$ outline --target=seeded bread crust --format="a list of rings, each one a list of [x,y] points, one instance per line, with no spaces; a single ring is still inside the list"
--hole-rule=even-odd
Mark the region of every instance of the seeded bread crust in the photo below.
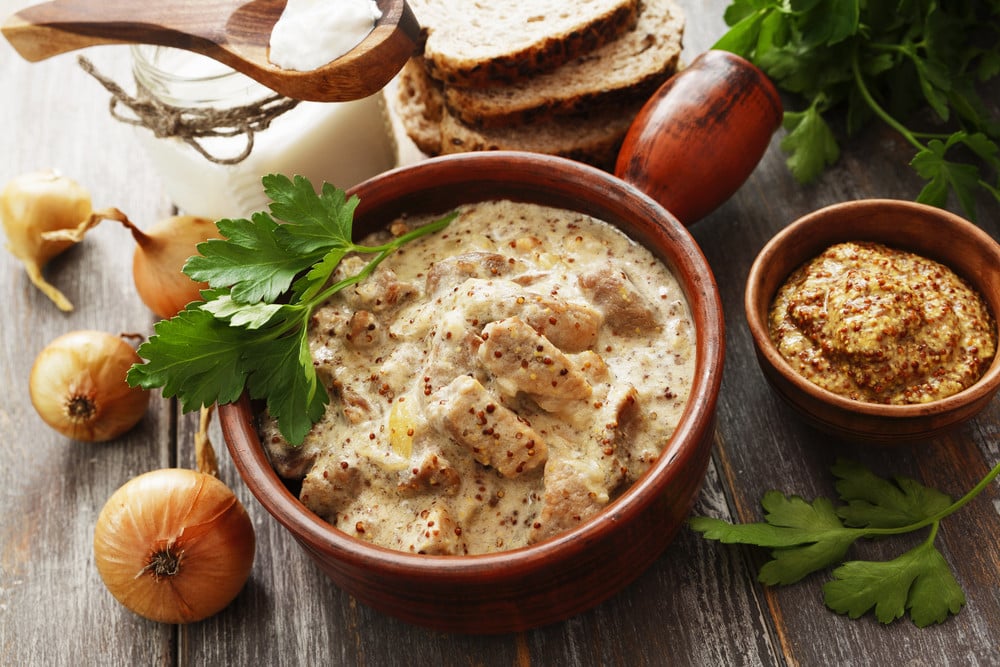
[[[577,114],[611,105],[618,106],[647,98],[676,71],[683,44],[685,21],[682,11],[673,0],[642,0],[636,26],[612,42],[591,53],[578,57],[554,70],[510,85],[473,89],[444,85],[444,102],[449,112],[463,123],[480,128],[493,128],[538,122],[559,115]]]
[[[521,3],[501,2],[470,2],[466,0],[410,0],[409,4],[425,33],[423,51],[428,75],[451,86],[480,87],[510,84],[556,68],[583,54],[591,52],[614,40],[634,25],[637,18],[639,0],[533,0]]]

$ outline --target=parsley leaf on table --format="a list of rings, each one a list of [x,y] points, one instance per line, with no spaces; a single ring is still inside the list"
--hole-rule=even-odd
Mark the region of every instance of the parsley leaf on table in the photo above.
[[[754,62],[783,90],[805,100],[805,110],[785,112],[785,128],[790,132],[780,146],[789,154],[787,165],[799,182],[811,182],[839,158],[839,148],[828,120],[835,109],[846,109],[846,131],[851,135],[878,118],[902,136],[917,151],[910,165],[927,183],[915,200],[942,207],[952,193],[967,216],[975,219],[975,194],[982,190],[1000,201],[1000,122],[990,115],[975,86],[1000,75],[1000,0],[914,0],[900,4],[891,0],[802,0],[733,0],[723,15],[729,29],[712,47],[736,53]]]
[[[763,495],[764,522],[734,524],[712,517],[692,517],[688,524],[707,539],[771,548],[772,559],[762,566],[757,579],[768,585],[794,583],[814,572],[842,563],[833,570],[833,579],[824,585],[824,601],[831,610],[856,618],[874,609],[877,620],[889,624],[907,612],[917,627],[943,622],[949,615],[959,612],[966,598],[942,554],[933,546],[941,520],[970,502],[1000,474],[999,463],[974,488],[956,501],[909,478],[882,479],[856,462],[840,460],[832,467],[842,505],[836,506],[824,497],[811,502],[772,490]],[[887,562],[865,561],[842,562],[850,547],[860,538],[882,538],[911,532],[928,527],[930,535],[920,545]]]
[[[762,505],[766,512],[764,523],[732,524],[716,518],[695,517],[690,520],[691,527],[709,539],[714,539],[724,543],[740,543],[774,548],[772,554],[773,560],[763,566],[759,574],[760,581],[769,585],[794,583],[810,573],[831,566],[841,560],[854,540],[861,536],[861,531],[845,529],[828,498],[818,498],[811,504],[797,496],[788,497],[776,491],[770,491],[762,498]]]
[[[916,523],[945,510],[952,504],[953,500],[944,493],[927,487],[909,478],[896,477],[891,481],[879,477],[863,466],[852,461],[840,460],[830,469],[837,478],[836,487],[840,499],[847,504],[837,508],[837,514],[847,525],[858,527],[896,528]]]
[[[268,411],[277,421],[281,433],[291,444],[300,444],[314,423],[321,418],[330,399],[315,371],[308,342],[308,322],[313,311],[333,294],[368,277],[386,257],[413,239],[441,230],[455,217],[454,213],[412,230],[379,246],[361,246],[352,241],[353,217],[359,200],[326,183],[318,194],[308,180],[300,176],[266,175],[261,181],[271,201],[270,213],[258,212],[249,219],[217,221],[218,230],[226,238],[209,240],[197,246],[200,254],[188,260],[183,271],[194,280],[210,284],[202,302],[194,302],[172,318],[156,323],[153,335],[136,350],[146,363],[133,365],[127,375],[128,384],[146,389],[162,387],[164,397],[177,397],[185,413],[205,406],[236,401],[245,390],[253,399],[265,399]],[[359,273],[331,283],[340,261],[351,253],[375,255]]]
[[[965,596],[943,555],[933,546],[933,536],[916,547],[887,562],[853,561],[845,563],[833,571],[833,580],[824,584],[824,602],[833,610],[857,618],[874,609],[876,618],[883,623],[889,623],[901,617],[908,609],[915,625],[921,627],[942,622],[951,614],[958,613],[965,603]]]

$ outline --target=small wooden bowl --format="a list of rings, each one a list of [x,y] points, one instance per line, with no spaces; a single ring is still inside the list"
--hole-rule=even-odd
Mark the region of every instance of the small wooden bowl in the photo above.
[[[442,214],[463,203],[505,198],[581,211],[613,224],[657,255],[678,277],[693,315],[696,333],[696,366],[691,395],[673,436],[649,472],[599,514],[576,529],[528,547],[495,554],[471,556],[428,556],[385,549],[346,535],[307,509],[274,472],[260,443],[254,413],[248,400],[220,407],[220,418],[228,448],[245,483],[267,511],[288,529],[333,581],[364,603],[415,624],[456,632],[497,633],[518,631],[558,621],[596,605],[627,585],[658,558],[683,524],[701,486],[713,443],[716,403],[721,381],[724,347],[722,307],[712,273],[700,249],[680,222],[638,189],[609,174],[569,160],[525,153],[486,152],[453,155],[394,170],[370,180],[353,190],[361,199],[354,218],[357,235],[381,228],[401,214]]]
[[[980,228],[948,211],[908,201],[875,199],[846,202],[829,206],[796,220],[770,240],[761,251],[750,269],[745,292],[745,310],[759,365],[772,388],[812,424],[828,432],[851,440],[885,444],[898,444],[930,439],[974,416],[988,404],[1000,386],[1000,354],[976,384],[955,395],[925,404],[903,405],[883,405],[852,400],[823,389],[802,377],[778,353],[769,334],[768,311],[779,287],[793,270],[836,243],[847,241],[875,241],[941,262],[967,281],[982,295],[995,319],[1000,310],[1000,245]]]

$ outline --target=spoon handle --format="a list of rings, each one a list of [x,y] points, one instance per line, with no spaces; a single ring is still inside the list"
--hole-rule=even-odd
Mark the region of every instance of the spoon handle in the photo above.
[[[223,23],[239,3],[232,0],[204,0],[200,2],[171,2],[162,4],[132,0],[52,0],[20,10],[6,19],[0,30],[18,53],[28,61],[34,62],[77,49],[97,45],[131,43],[150,43],[198,50],[226,40]]]
[[[93,34],[88,34],[86,18],[89,13],[96,11],[94,7],[74,5],[78,11],[72,12],[59,0],[54,1],[26,8],[8,17],[0,28],[4,36],[19,54],[28,61],[35,62],[66,52],[94,45],[118,43],[124,40],[104,38]]]

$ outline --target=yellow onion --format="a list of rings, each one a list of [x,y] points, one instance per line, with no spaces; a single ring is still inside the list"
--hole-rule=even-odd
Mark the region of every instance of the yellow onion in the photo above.
[[[0,220],[7,235],[7,249],[24,264],[24,268],[32,282],[62,310],[72,310],[73,306],[65,296],[42,276],[42,268],[51,259],[73,245],[73,241],[52,241],[42,238],[42,232],[76,226],[91,214],[90,193],[76,182],[50,171],[39,171],[20,175],[7,183],[0,195]]]
[[[129,480],[110,497],[98,517],[94,534],[95,561],[102,580],[115,598],[127,608],[148,619],[165,623],[189,623],[204,619],[220,611],[236,597],[249,577],[254,557],[255,537],[252,523],[244,507],[224,483],[212,475],[188,469],[169,468],[151,471]]]
[[[174,316],[189,303],[201,299],[200,291],[207,288],[207,284],[194,281],[181,271],[187,259],[198,253],[196,246],[203,241],[221,236],[213,221],[195,216],[173,216],[159,221],[144,232],[130,224],[130,229],[137,243],[133,259],[133,277],[138,294],[146,306],[162,319]]]
[[[149,394],[140,388],[129,387],[125,379],[128,368],[141,361],[132,346],[121,337],[100,331],[80,330],[59,336],[45,347],[35,359],[29,379],[29,390],[32,403],[40,417],[50,426],[67,437],[82,441],[95,442],[110,440],[131,429],[143,416],[148,408]]]
[[[48,261],[80,240],[83,232],[101,218],[120,213],[115,209],[93,212],[90,193],[80,184],[53,171],[38,171],[23,174],[9,181],[0,194],[0,221],[3,225],[9,251],[22,262],[31,281],[62,310],[69,311],[74,308],[67,298],[44,278],[42,269]],[[75,235],[58,238],[49,237],[45,234],[73,229],[80,229]]]

